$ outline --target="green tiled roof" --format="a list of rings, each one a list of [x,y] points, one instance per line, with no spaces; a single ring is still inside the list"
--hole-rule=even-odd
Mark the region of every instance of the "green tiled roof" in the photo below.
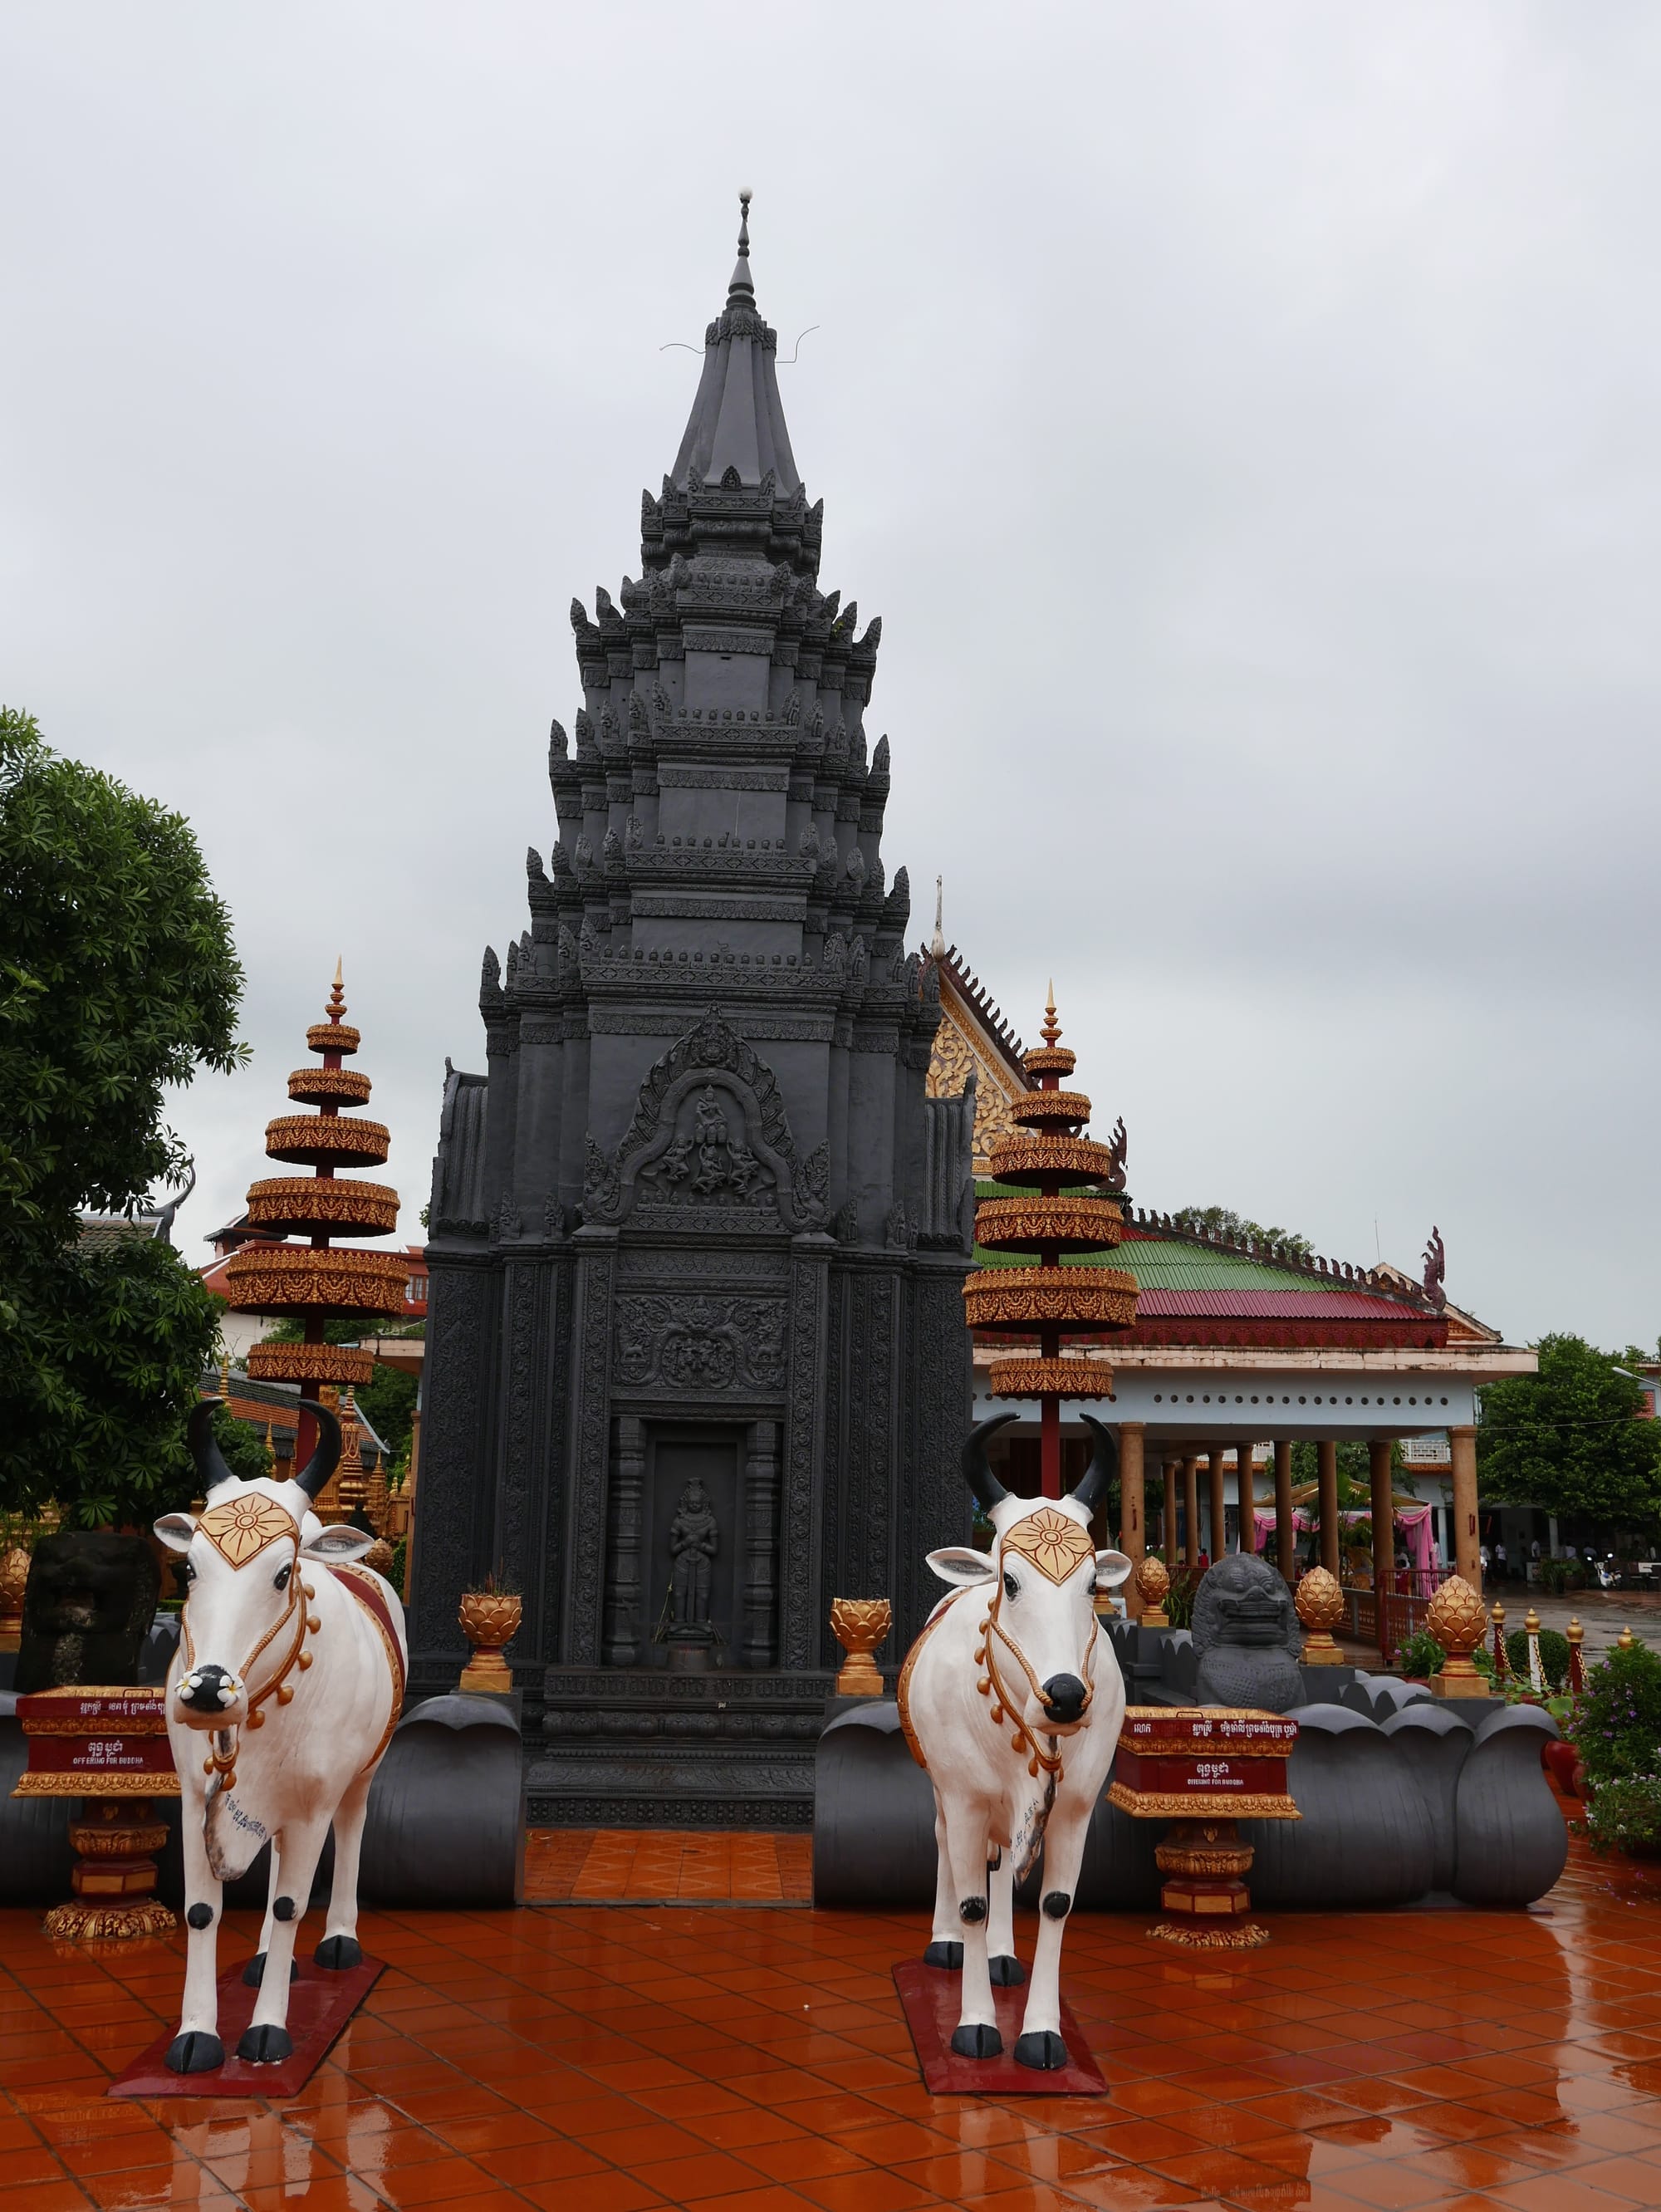
[[[1177,1291],[1284,1291],[1291,1285],[1314,1292],[1352,1292],[1361,1286],[1296,1268],[1278,1267],[1195,1240],[1162,1234],[1134,1237],[1107,1251],[1064,1256],[1062,1265],[1112,1267],[1134,1273],[1141,1288]],[[977,1244],[974,1261],[980,1267],[1029,1266],[1036,1263],[1030,1255],[989,1251]],[[987,1180],[977,1180],[976,1198],[1016,1194],[1008,1188]]]

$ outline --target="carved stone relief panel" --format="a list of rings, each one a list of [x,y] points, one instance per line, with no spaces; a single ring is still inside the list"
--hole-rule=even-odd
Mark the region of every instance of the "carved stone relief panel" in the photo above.
[[[694,1395],[782,1392],[785,1378],[786,1307],[785,1299],[681,1294],[625,1294],[616,1301],[615,1379],[617,1387],[635,1393],[664,1389]]]

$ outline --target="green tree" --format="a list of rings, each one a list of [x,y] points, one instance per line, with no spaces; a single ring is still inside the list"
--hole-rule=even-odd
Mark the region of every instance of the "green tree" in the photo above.
[[[1537,1344],[1538,1372],[1491,1383],[1482,1391],[1477,1439],[1479,1480],[1485,1502],[1528,1504],[1561,1517],[1578,1516],[1631,1528],[1650,1528],[1661,1514],[1661,1424],[1638,1417],[1646,1407],[1646,1395],[1615,1354],[1603,1352],[1576,1335],[1548,1334]]]
[[[201,1066],[227,1071],[243,1060],[233,1027],[242,981],[224,905],[215,894],[187,823],[101,774],[52,754],[29,715],[0,708],[0,1508],[26,1511],[55,1498],[72,1522],[137,1519],[176,1498],[190,1477],[183,1423],[214,1346],[217,1304],[171,1246],[136,1237],[95,1249],[77,1243],[79,1210],[133,1211],[157,1185],[180,1178],[186,1155],[161,1115],[166,1086],[187,1083]]]
[[[215,1416],[212,1427],[222,1457],[232,1474],[246,1481],[271,1474],[272,1468],[263,1431],[233,1414],[227,1407],[221,1407]]]
[[[1313,1246],[1307,1238],[1277,1227],[1264,1227],[1227,1208],[1188,1206],[1172,1214],[1173,1226],[1206,1231],[1239,1243],[1250,1242],[1282,1247],[1291,1253],[1303,1257],[1313,1253]]]

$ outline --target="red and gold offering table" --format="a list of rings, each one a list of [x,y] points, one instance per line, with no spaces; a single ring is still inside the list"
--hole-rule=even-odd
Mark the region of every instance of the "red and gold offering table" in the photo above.
[[[1268,1942],[1268,1930],[1250,1918],[1251,1901],[1246,1881],[1254,1852],[1238,1835],[1239,1819],[1300,1819],[1288,1785],[1287,1764],[1298,1735],[1297,1723],[1275,1713],[1231,1708],[1129,1707],[1126,1712],[1107,1796],[1111,1802],[1133,1817],[1167,1819],[1174,1824],[1155,1850],[1156,1864],[1165,1876],[1161,1901],[1168,1918],[1149,1932],[1167,1942],[1194,1948],[1246,1948]]]
[[[44,1923],[47,1935],[69,1938],[125,1936],[166,1933],[176,1925],[174,1916],[155,1895],[157,1871],[153,1855],[166,1844],[167,1828],[151,1810],[151,1800],[180,1794],[166,1728],[164,1686],[76,1686],[21,1697],[16,1711],[30,1751],[28,1766],[12,1793],[15,1796],[67,1796],[82,1800],[82,1814],[68,1832],[77,1858],[71,1875],[75,1900],[52,1908]]]

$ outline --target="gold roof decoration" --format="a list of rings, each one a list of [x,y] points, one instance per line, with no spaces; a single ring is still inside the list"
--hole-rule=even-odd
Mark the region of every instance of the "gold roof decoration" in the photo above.
[[[293,1516],[276,1500],[259,1492],[247,1492],[209,1509],[197,1518],[197,1528],[233,1568],[240,1568],[274,1543],[286,1537],[298,1540],[299,1528]]]
[[[1023,1056],[1035,1088],[1015,1099],[1010,1109],[1014,1129],[991,1152],[991,1174],[1013,1191],[981,1200],[976,1210],[976,1242],[989,1250],[1029,1255],[1038,1264],[982,1266],[967,1278],[964,1289],[967,1319],[983,1333],[1039,1338],[1038,1348],[994,1364],[989,1382],[994,1396],[1111,1397],[1113,1378],[1106,1364],[1063,1357],[1062,1344],[1067,1335],[1107,1333],[1135,1325],[1137,1278],[1124,1269],[1063,1265],[1064,1255],[1113,1249],[1122,1241],[1122,1149],[1090,1141],[1081,1133],[1092,1109],[1088,1095],[1059,1085],[1074,1071],[1075,1054],[1062,1044],[1052,985],[1040,1045]]]
[[[1050,1581],[1058,1584],[1064,1582],[1086,1561],[1094,1559],[1094,1547],[1088,1532],[1070,1516],[1050,1505],[1013,1523],[1003,1538],[1003,1549],[1017,1553],[1026,1558]]]
[[[385,1126],[355,1114],[370,1096],[370,1079],[341,1064],[357,1052],[361,1032],[345,1022],[342,971],[338,963],[324,1020],[308,1028],[307,1044],[323,1065],[297,1069],[287,1079],[289,1099],[315,1107],[313,1113],[281,1115],[268,1124],[266,1150],[271,1158],[313,1169],[312,1175],[263,1178],[249,1187],[247,1224],[269,1237],[306,1239],[304,1243],[249,1243],[227,1261],[224,1275],[232,1310],[301,1321],[306,1338],[302,1344],[257,1344],[248,1352],[247,1371],[260,1379],[300,1382],[302,1397],[315,1396],[324,1382],[366,1384],[373,1370],[373,1353],[324,1343],[324,1326],[330,1320],[397,1316],[403,1308],[404,1263],[398,1255],[330,1248],[334,1236],[385,1237],[396,1229],[399,1197],[388,1185],[351,1180],[338,1170],[385,1161],[391,1143]]]

